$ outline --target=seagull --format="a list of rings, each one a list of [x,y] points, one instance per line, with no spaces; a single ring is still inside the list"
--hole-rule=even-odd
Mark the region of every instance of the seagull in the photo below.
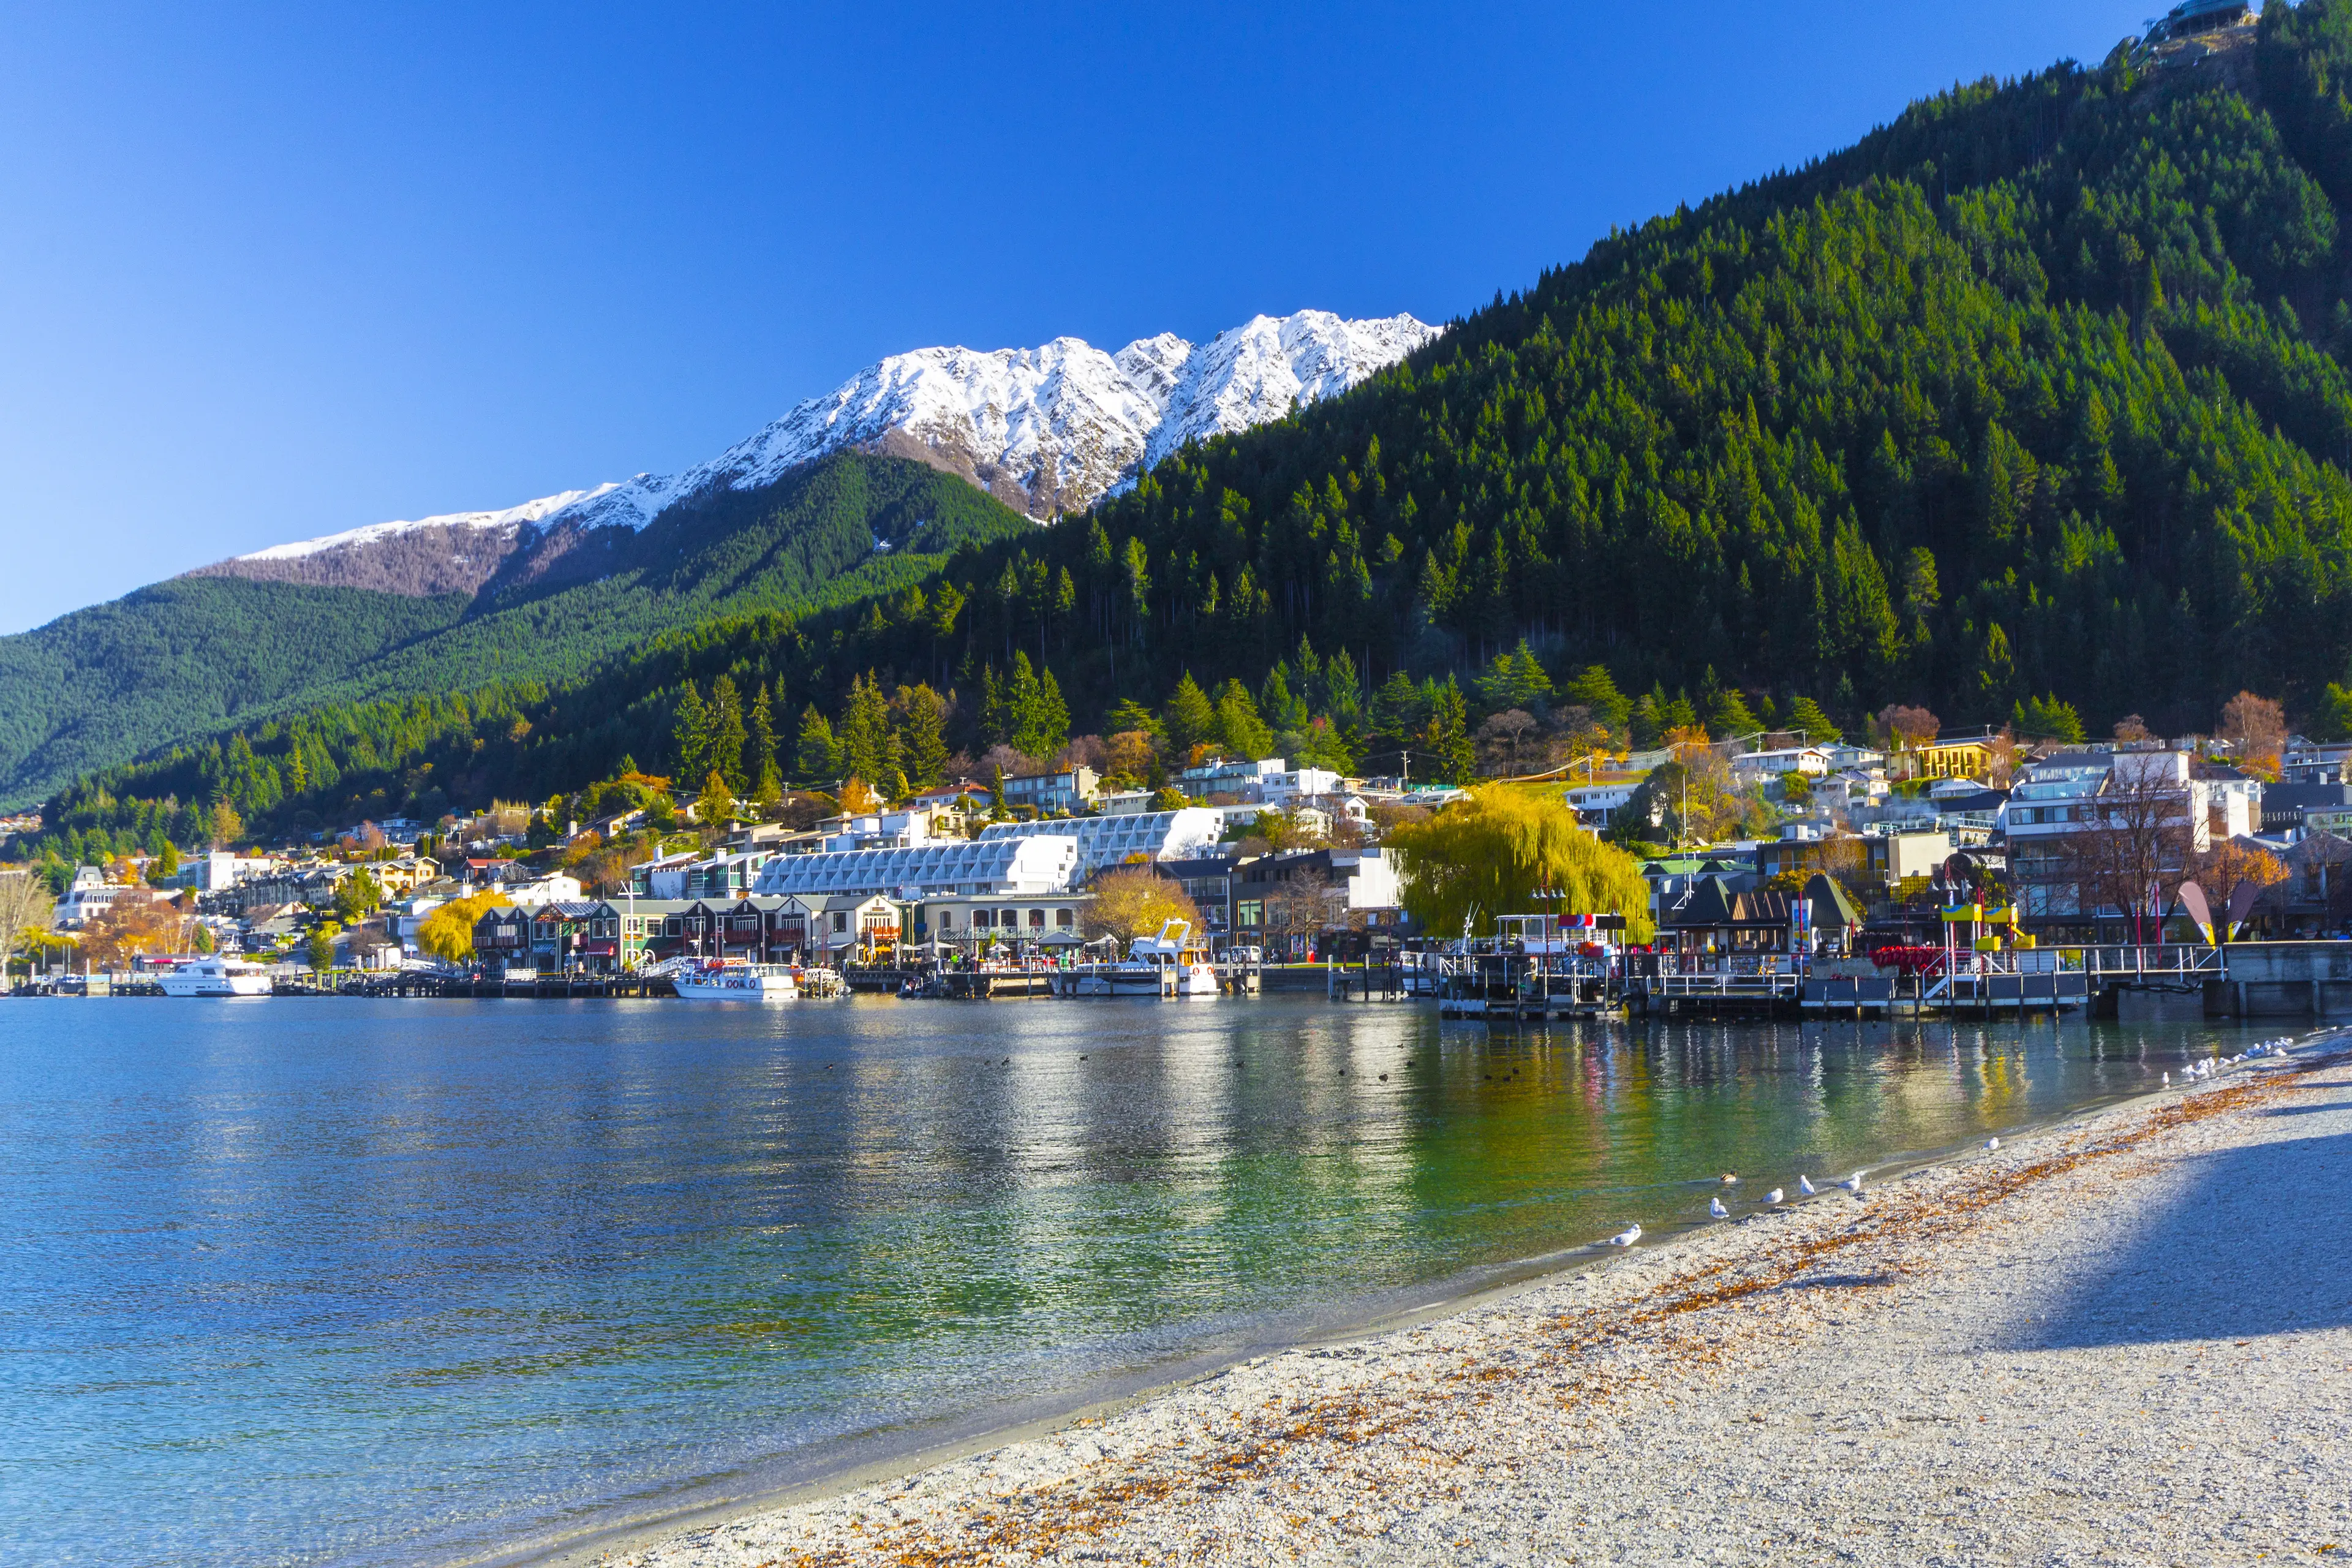
[[[1863,1189],[1864,1171],[1857,1170],[1853,1175],[1838,1184],[1843,1190],[1859,1196]]]
[[[1988,1140],[1984,1146],[1988,1152],[2000,1150],[2001,1141],[1996,1136]]]
[[[1810,1180],[1809,1176],[1800,1174],[1800,1192],[1805,1195],[1812,1195],[1816,1193],[1816,1189]]]
[[[1717,1219],[1728,1218],[1729,1212],[1718,1198],[1710,1198],[1710,1217]]]
[[[1628,1229],[1608,1239],[1607,1245],[1614,1247],[1629,1247],[1634,1245],[1640,1239],[1643,1233],[1641,1226],[1637,1223]]]
[[[1774,1188],[1768,1193],[1765,1201],[1768,1205],[1778,1205],[1783,1201],[1783,1190],[1780,1188]]]
[[[2171,1078],[2168,1069],[2161,1074],[2162,1084],[2166,1087],[2169,1087],[2171,1082]]]

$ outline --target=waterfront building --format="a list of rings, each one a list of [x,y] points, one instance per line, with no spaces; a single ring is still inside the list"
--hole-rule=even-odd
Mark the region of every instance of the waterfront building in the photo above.
[[[1221,838],[1227,824],[1224,812],[1213,808],[1187,807],[1183,809],[1027,823],[1000,823],[986,826],[972,843],[988,844],[1039,836],[1067,837],[1076,845],[1076,877],[1083,879],[1117,865],[1192,858],[1205,852]]]
[[[761,868],[753,889],[762,898],[791,896],[822,900],[836,895],[893,895],[910,900],[925,894],[1022,894],[1056,892],[1071,889],[1080,878],[1078,841],[1074,834],[1036,832],[1043,826],[1066,830],[1076,823],[999,826],[1016,831],[969,840],[942,840],[902,848],[824,852],[772,858]]]
[[[2029,924],[2054,924],[2095,931],[2101,921],[2147,919],[2155,912],[2164,889],[2144,884],[2178,882],[2191,858],[2219,842],[2251,835],[2260,822],[2262,785],[2233,768],[2200,761],[2184,751],[2064,751],[2023,765],[2000,814],[2021,912]]]

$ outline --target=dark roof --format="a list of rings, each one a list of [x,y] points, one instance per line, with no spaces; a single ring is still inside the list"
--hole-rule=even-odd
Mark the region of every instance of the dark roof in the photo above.
[[[2352,785],[2337,783],[2269,784],[2263,787],[2262,801],[2263,810],[2305,809],[2352,804]]]

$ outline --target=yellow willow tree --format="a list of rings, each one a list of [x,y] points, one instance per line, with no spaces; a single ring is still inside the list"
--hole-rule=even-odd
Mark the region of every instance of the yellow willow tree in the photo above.
[[[1481,788],[1423,823],[1400,826],[1388,836],[1387,847],[1399,858],[1405,907],[1432,936],[1451,937],[1467,927],[1473,935],[1486,935],[1496,916],[1523,913],[1616,913],[1625,916],[1627,942],[1647,942],[1654,931],[1648,911],[1649,889],[1634,857],[1601,841],[1580,825],[1576,815],[1557,800],[1496,785]]]

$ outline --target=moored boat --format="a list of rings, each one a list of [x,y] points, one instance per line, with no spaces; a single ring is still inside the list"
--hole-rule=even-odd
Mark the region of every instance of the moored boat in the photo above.
[[[166,997],[256,997],[271,995],[273,985],[267,969],[262,964],[214,955],[180,965],[158,977],[161,987]]]
[[[791,966],[752,963],[742,959],[713,960],[674,971],[670,977],[678,997],[690,1000],[773,1001],[794,999],[801,994],[797,977]]]
[[[1219,977],[1207,952],[1191,939],[1189,922],[1176,919],[1164,923],[1156,936],[1133,938],[1125,960],[1081,965],[1055,975],[1056,991],[1066,996],[1090,997],[1142,996],[1173,998],[1213,997],[1220,994]]]

